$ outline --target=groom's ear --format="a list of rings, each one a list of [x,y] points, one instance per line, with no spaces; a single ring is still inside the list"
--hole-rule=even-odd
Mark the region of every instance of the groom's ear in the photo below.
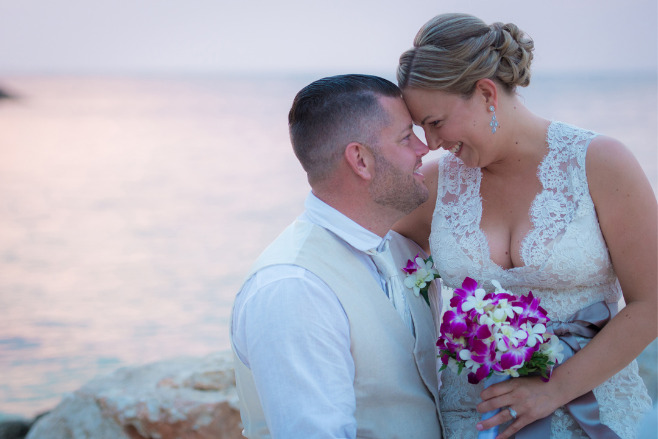
[[[361,143],[355,142],[351,142],[346,146],[344,156],[347,163],[356,176],[365,180],[371,180],[374,175],[374,157],[370,149]]]

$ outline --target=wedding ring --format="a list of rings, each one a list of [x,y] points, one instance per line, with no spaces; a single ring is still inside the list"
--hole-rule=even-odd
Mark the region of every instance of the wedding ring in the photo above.
[[[511,416],[514,420],[516,420],[518,415],[517,416],[517,412],[512,408],[510,407],[506,408],[508,409]]]

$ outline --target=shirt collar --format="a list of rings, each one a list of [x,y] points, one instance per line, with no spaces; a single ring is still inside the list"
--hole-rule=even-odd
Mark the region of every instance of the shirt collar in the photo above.
[[[307,197],[305,203],[305,211],[302,218],[320,226],[330,231],[358,250],[370,254],[377,251],[381,248],[386,240],[390,239],[390,232],[383,238],[363,227],[339,211],[324,202],[318,198],[311,192]]]

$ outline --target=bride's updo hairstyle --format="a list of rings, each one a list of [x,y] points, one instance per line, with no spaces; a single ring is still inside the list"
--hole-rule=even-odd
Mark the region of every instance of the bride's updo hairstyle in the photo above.
[[[484,78],[494,80],[509,92],[513,92],[517,86],[526,87],[530,81],[530,66],[533,56],[534,42],[514,24],[495,23],[490,26],[472,15],[457,13],[437,15],[421,28],[414,39],[414,47],[401,55],[397,75],[398,84],[402,89],[409,87],[438,90],[470,97],[473,92],[477,81]]]

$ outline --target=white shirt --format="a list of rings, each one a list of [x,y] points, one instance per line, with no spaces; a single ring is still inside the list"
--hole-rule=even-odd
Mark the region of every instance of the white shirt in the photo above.
[[[301,267],[292,265],[278,265],[260,270],[244,285],[235,300],[231,333],[237,355],[252,371],[272,438],[294,439],[327,438],[356,438],[357,427],[354,415],[356,406],[353,384],[355,375],[354,364],[350,351],[350,330],[347,316],[334,292],[314,274]],[[327,229],[345,241],[347,246],[381,284],[384,292],[384,283],[370,257],[365,253],[381,246],[388,236],[383,239],[359,225],[310,193],[305,202],[306,210],[299,218]]]

